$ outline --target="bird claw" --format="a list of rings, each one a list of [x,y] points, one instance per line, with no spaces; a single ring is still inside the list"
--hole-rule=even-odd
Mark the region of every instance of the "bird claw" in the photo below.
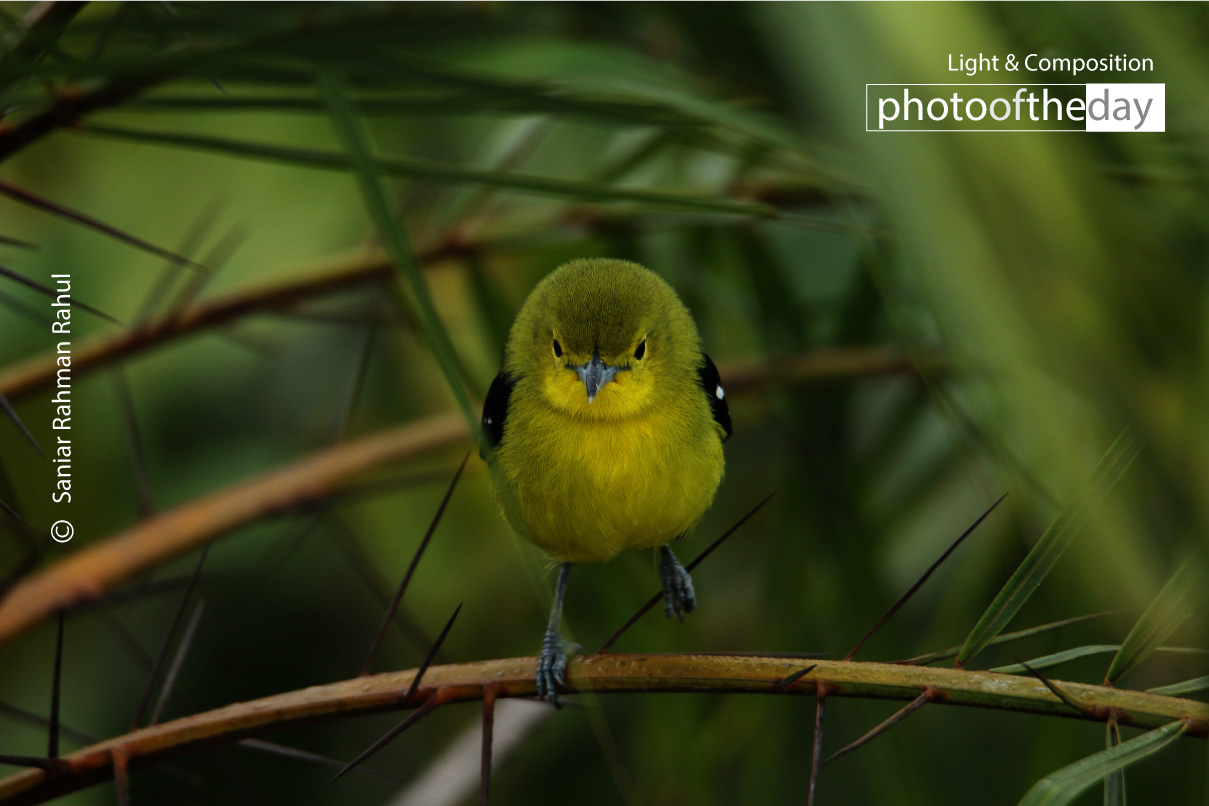
[[[557,708],[561,708],[558,698],[558,691],[564,687],[568,652],[577,653],[582,649],[578,644],[564,642],[556,631],[548,630],[544,638],[537,668],[536,682],[539,699],[547,700]]]
[[[665,600],[665,615],[669,618],[675,616],[683,623],[683,614],[692,612],[696,606],[696,599],[690,574],[681,564],[669,548],[665,546],[661,548],[663,557],[660,572],[661,581]]]

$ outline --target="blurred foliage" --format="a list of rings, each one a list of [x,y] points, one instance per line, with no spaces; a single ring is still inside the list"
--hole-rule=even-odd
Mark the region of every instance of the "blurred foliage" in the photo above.
[[[1129,610],[979,654],[981,669],[1091,644],[1119,644],[1189,552],[1203,552],[1209,535],[1209,9],[1202,5],[1062,4],[94,4],[45,37],[35,61],[15,49],[30,3],[2,3],[0,179],[208,266],[204,276],[54,213],[0,197],[0,236],[35,246],[0,244],[0,265],[43,284],[70,272],[74,297],[129,325],[154,312],[363,257],[384,234],[418,253],[436,321],[405,279],[247,317],[75,380],[72,504],[52,505],[53,469],[8,421],[0,422],[0,498],[35,527],[43,564],[140,519],[345,439],[456,406],[450,379],[480,400],[495,372],[510,318],[536,280],[568,258],[598,255],[636,260],[658,271],[682,294],[718,364],[866,344],[901,349],[920,359],[919,376],[869,376],[816,385],[777,379],[733,400],[727,476],[688,556],[773,490],[775,500],[695,573],[701,606],[683,626],[649,615],[621,640],[619,651],[844,652],[990,502],[1006,491],[1008,500],[859,656],[895,660],[958,644],[1121,431],[1138,435],[1142,452],[1011,624],[1013,629],[1103,610]],[[206,607],[167,717],[357,674],[381,614],[381,598],[402,574],[464,449],[459,448],[394,471],[436,471],[420,480],[245,528],[214,543],[197,594]],[[493,802],[680,804],[804,802],[814,708],[810,699],[637,694],[604,698],[545,720],[504,761],[494,781]],[[1150,55],[1157,73],[1116,78],[1167,83],[1166,134],[865,134],[865,82],[942,82],[949,52]],[[1024,715],[926,707],[883,738],[822,770],[818,803],[1016,803],[1039,778],[1105,747],[1102,727]],[[511,536],[492,506],[483,464],[474,457],[403,604],[428,638],[465,602],[442,653],[451,661],[535,653],[551,583],[543,557]],[[65,723],[97,737],[125,732],[179,595],[179,589],[69,616],[62,697]],[[235,749],[217,749],[133,776],[133,802],[385,803],[400,783],[353,776],[326,790],[327,769]],[[591,651],[657,587],[653,560],[633,555],[575,573],[565,612],[570,632]],[[0,648],[0,699],[45,714],[55,630],[49,623]],[[0,367],[53,350],[47,298],[26,286],[0,284]],[[1129,788],[1165,802],[1189,802],[1205,789],[1204,745],[1186,738],[1128,772]],[[337,75],[361,117],[393,222],[367,212],[342,139],[318,80]],[[479,712],[442,710],[370,762],[407,780],[427,768]],[[398,720],[389,715],[322,724],[269,738],[348,760]],[[1203,655],[1160,652],[1119,681],[1132,689],[1170,684],[1206,673]],[[892,711],[886,704],[830,700],[825,746],[839,748]],[[43,753],[44,729],[0,717],[0,750]],[[426,641],[388,632],[376,669],[417,665]],[[14,403],[43,450],[54,442],[46,393]],[[0,562],[18,569],[30,546],[22,526],[6,517]],[[1100,682],[1112,656],[1098,653],[1063,665],[1061,678]],[[15,138],[83,98],[96,103],[22,144]],[[116,327],[76,308],[72,344]],[[429,345],[435,320],[457,356],[444,375]],[[1168,644],[1204,646],[1201,616],[1178,626]],[[67,547],[41,536],[63,516],[78,528]],[[192,555],[154,574],[168,580],[193,569]]]

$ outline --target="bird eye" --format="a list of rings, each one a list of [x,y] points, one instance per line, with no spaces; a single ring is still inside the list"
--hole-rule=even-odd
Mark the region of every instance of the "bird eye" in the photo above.
[[[644,357],[645,353],[646,345],[646,339],[644,338],[638,345],[635,350],[633,355],[636,360],[640,360]]]
[[[552,345],[555,357],[562,357],[563,353],[561,346],[558,340],[555,338]]]

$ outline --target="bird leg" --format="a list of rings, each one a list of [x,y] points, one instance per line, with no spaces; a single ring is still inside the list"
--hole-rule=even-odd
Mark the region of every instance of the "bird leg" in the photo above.
[[[675,616],[683,622],[683,614],[693,611],[696,606],[695,594],[689,572],[684,568],[667,545],[663,545],[660,550],[662,555],[660,574],[665,601],[665,615],[669,618]]]
[[[562,687],[567,661],[566,649],[560,631],[563,601],[571,566],[570,563],[563,563],[560,570],[547,630],[544,637],[536,675],[537,692],[540,699],[549,700],[556,708],[561,707],[558,701],[558,689]]]

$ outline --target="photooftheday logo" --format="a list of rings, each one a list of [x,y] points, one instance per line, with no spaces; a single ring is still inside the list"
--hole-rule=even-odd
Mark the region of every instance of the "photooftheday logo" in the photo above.
[[[1134,83],[1090,84],[866,84],[866,132],[927,131],[1083,131],[1165,132],[1165,84]]]

